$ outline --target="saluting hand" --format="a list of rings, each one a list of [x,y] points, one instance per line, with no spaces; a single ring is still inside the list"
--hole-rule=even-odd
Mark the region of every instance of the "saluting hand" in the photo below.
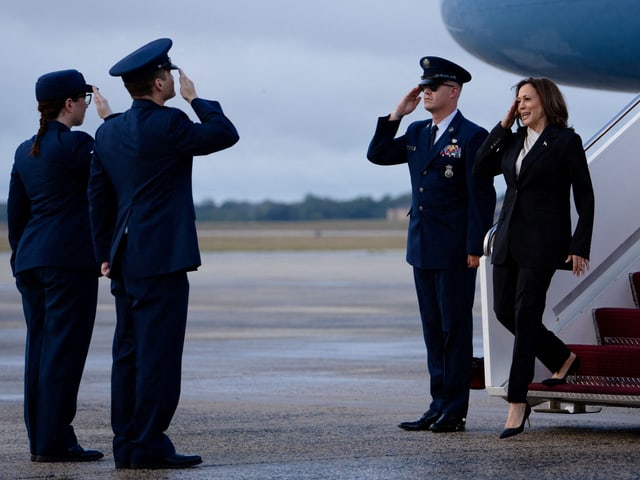
[[[515,98],[503,120],[500,122],[502,127],[506,129],[511,129],[518,115],[518,102]]]
[[[103,119],[112,114],[113,113],[109,104],[106,98],[102,96],[97,87],[93,85],[92,89],[93,93],[94,102],[96,106],[96,110],[100,118]]]
[[[416,86],[409,91],[401,100],[398,104],[394,113],[391,114],[390,120],[399,120],[397,113],[401,116],[407,115],[413,112],[420,102],[422,97],[420,96],[421,90],[419,86]]]
[[[197,95],[193,81],[184,74],[183,70],[179,68],[179,72],[180,94],[185,100],[190,103],[193,99],[197,98]]]

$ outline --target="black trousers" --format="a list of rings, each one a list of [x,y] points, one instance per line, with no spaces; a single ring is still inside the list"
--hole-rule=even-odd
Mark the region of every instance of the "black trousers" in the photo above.
[[[429,409],[461,418],[466,417],[468,409],[473,346],[472,342],[473,328],[473,316],[472,312],[475,290],[476,270],[465,267],[437,270],[414,268],[414,279],[422,322],[424,340],[427,350],[427,364],[430,377],[430,391],[432,399]]]
[[[543,325],[542,320],[546,302],[546,295],[555,270],[551,269],[520,267],[512,257],[505,264],[493,265],[494,308],[498,321],[514,334],[514,347],[508,387],[508,401],[514,403],[526,402],[528,386],[534,378],[536,357],[552,372],[559,370],[570,355],[568,347],[553,333]]]
[[[123,241],[112,275],[111,291],[115,298],[117,320],[113,344],[112,389],[112,404],[111,421],[114,434],[113,449],[115,463],[147,463],[175,453],[173,444],[165,432],[169,427],[179,401],[181,384],[182,357],[188,308],[189,285],[186,271],[138,279],[128,275],[126,256],[126,241]]]
[[[16,275],[16,283],[21,295],[27,328],[25,360],[24,399],[24,416],[32,454],[53,456],[65,453],[67,449],[76,445],[77,441],[72,424],[76,412],[77,396],[94,327],[98,288],[98,274],[94,271],[44,267],[21,272]]]

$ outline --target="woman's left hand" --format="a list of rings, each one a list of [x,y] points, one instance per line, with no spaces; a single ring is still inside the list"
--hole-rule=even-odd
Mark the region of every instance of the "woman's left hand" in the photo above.
[[[585,274],[590,269],[589,260],[585,258],[575,255],[569,255],[566,260],[566,263],[572,262],[572,271],[574,275],[579,276]]]

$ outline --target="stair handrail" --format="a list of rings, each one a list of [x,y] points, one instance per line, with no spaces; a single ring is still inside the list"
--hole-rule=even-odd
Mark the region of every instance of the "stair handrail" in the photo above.
[[[497,223],[491,227],[485,235],[483,241],[483,252],[485,256],[490,257],[492,252],[493,246],[493,242],[498,225]]]
[[[630,102],[615,116],[603,127],[584,144],[584,148],[585,152],[592,148],[595,144],[611,131],[615,127],[628,115],[637,107],[640,105],[640,93]]]

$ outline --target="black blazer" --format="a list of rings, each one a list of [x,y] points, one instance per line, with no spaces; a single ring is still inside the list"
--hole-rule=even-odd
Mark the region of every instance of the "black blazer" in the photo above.
[[[515,133],[497,124],[478,151],[474,167],[474,174],[502,173],[507,187],[493,245],[492,263],[501,265],[507,260],[509,252],[520,266],[556,269],[573,267],[564,261],[570,253],[589,259],[594,216],[594,195],[587,163],[581,140],[573,129],[547,126],[522,162],[520,175],[516,177],[515,164],[524,143],[527,127],[522,127]],[[575,230],[571,232],[571,213],[570,194],[572,188],[578,219]]]
[[[36,136],[24,142],[17,148],[11,174],[7,211],[9,240],[12,252],[10,262],[14,274],[34,268],[47,267],[94,270],[98,276],[99,267],[94,254],[89,223],[89,210],[87,192],[91,154],[94,144],[93,138],[85,132],[71,130],[65,125],[57,121],[50,121],[40,141],[41,154],[35,158],[29,153]]]
[[[96,131],[96,140],[89,181],[89,199],[91,224],[97,259],[101,262],[107,261],[112,264],[123,235],[127,231],[127,262],[131,278],[140,278],[196,269],[200,264],[192,191],[192,172],[193,156],[206,155],[230,147],[238,141],[238,133],[217,102],[196,98],[190,104],[201,123],[192,122],[186,114],[178,109],[159,105],[147,99],[134,100],[130,109],[123,113],[108,118]]]
[[[412,202],[408,232],[406,257],[409,264],[418,268],[437,269],[466,267],[468,255],[482,256],[482,240],[492,224],[495,207],[495,191],[493,185],[493,175],[473,176],[472,170],[476,152],[486,137],[487,131],[466,118],[458,111],[447,129],[433,146],[429,147],[429,132],[433,121],[427,120],[412,122],[403,136],[394,138],[399,127],[400,121],[389,121],[389,116],[379,118],[374,136],[369,146],[367,157],[373,164],[384,165],[408,164],[412,187]]]

